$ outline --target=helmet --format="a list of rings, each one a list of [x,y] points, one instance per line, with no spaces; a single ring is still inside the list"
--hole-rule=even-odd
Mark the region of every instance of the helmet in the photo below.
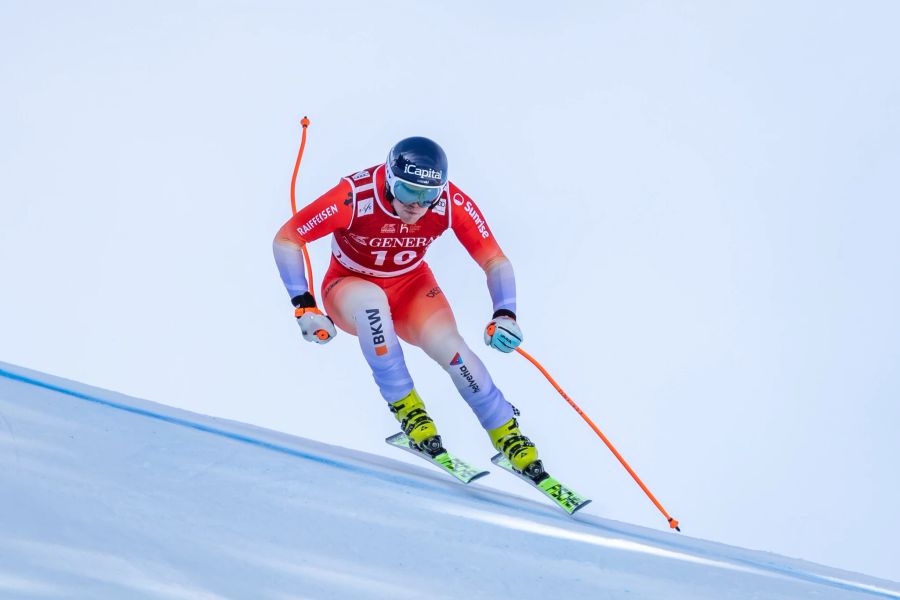
[[[386,165],[386,176],[388,189],[392,196],[403,204],[417,204],[421,206],[430,206],[437,200],[448,181],[447,170],[448,163],[446,155],[441,147],[433,141],[424,137],[409,137],[395,144],[389,153]]]

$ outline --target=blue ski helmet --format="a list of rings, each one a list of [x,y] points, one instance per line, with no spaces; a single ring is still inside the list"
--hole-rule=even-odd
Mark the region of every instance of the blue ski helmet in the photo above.
[[[448,161],[443,149],[436,142],[424,137],[410,137],[400,141],[391,148],[386,165],[386,176],[388,189],[395,199],[405,204],[417,204],[421,206],[430,206],[437,200],[448,181],[447,171]]]

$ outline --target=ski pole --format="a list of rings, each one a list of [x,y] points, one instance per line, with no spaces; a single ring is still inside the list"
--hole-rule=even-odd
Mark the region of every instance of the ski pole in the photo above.
[[[680,532],[679,522],[670,516],[659,502],[608,439],[593,422],[565,392],[541,364],[529,354],[519,347],[515,350],[530,362],[539,370],[558,392],[569,404],[588,424],[602,440],[667,520],[670,527]]]
[[[292,176],[290,192],[292,215],[297,213],[295,189],[300,166],[306,143],[307,131],[310,121],[306,115],[301,120],[302,132],[301,141]],[[301,247],[304,258],[309,285],[310,294],[315,298],[313,275],[310,258],[304,243]]]

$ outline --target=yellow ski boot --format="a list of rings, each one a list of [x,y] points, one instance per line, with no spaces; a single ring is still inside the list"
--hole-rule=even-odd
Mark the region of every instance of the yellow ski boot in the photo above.
[[[407,396],[395,402],[389,404],[390,409],[400,424],[403,432],[409,437],[411,445],[416,448],[434,456],[443,451],[441,439],[433,421],[427,413],[423,401],[413,388]]]
[[[515,470],[533,479],[539,477],[544,471],[542,463],[538,458],[538,453],[533,443],[520,432],[517,420],[513,418],[498,428],[488,430],[488,434],[495,449],[504,454],[510,462]]]

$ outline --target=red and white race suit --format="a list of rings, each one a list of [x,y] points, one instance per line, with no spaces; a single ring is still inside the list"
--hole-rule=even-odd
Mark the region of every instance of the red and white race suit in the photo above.
[[[459,335],[453,313],[424,258],[429,245],[449,228],[485,272],[494,308],[516,312],[515,281],[510,262],[501,251],[478,206],[451,181],[431,209],[412,225],[401,222],[386,196],[384,164],[347,175],[336,186],[296,213],[279,231],[274,241],[274,252],[283,282],[292,298],[309,291],[300,246],[332,233],[332,262],[322,282],[323,307],[339,328],[357,336],[383,397],[390,403],[404,397],[414,386],[404,360],[398,337],[422,349],[446,370],[485,428],[495,428],[512,418],[513,409],[493,383],[485,367]]]

